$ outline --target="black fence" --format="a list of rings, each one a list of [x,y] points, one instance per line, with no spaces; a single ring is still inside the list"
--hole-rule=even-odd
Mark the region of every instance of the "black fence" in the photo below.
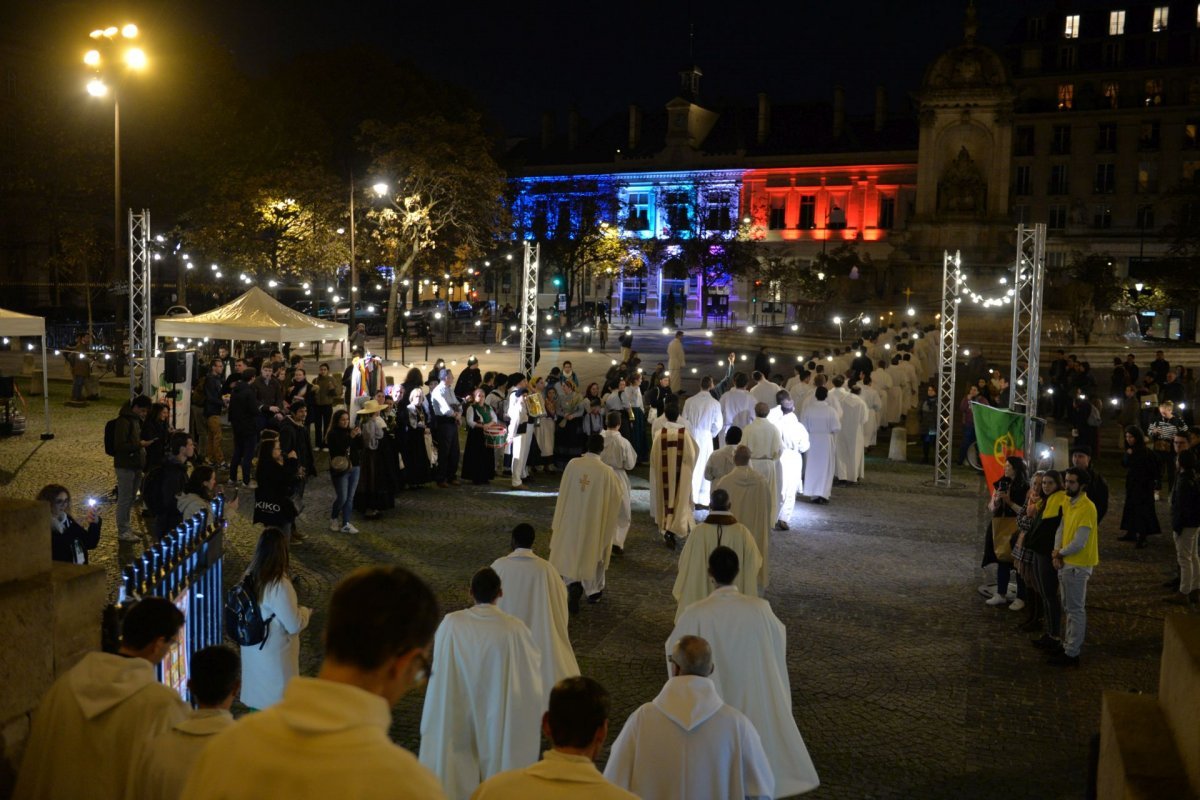
[[[155,596],[169,599],[184,613],[185,624],[171,650],[158,667],[159,680],[178,691],[186,699],[191,654],[208,646],[221,644],[223,640],[223,586],[222,582],[223,534],[226,525],[223,496],[211,501],[211,512],[202,512],[182,523],[145,551],[123,570],[117,603],[105,610],[105,649],[116,650],[121,608],[144,597]]]

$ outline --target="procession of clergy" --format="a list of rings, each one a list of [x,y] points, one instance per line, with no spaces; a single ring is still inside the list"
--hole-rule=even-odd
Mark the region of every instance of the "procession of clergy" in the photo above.
[[[734,353],[723,381],[703,377],[699,391],[681,403],[675,377],[662,414],[651,419],[650,513],[667,547],[683,546],[672,592],[677,603],[675,628],[665,640],[666,683],[660,694],[630,715],[614,743],[601,779],[589,760],[598,753],[608,726],[596,720],[599,740],[590,748],[559,748],[544,717],[555,684],[580,673],[568,634],[568,616],[580,613],[581,600],[600,602],[611,557],[624,552],[631,520],[629,471],[639,462],[633,445],[622,433],[625,415],[610,410],[601,433],[588,436],[585,454],[568,462],[560,480],[548,561],[533,553],[534,528],[524,523],[512,531],[513,551],[478,573],[472,583],[473,607],[447,615],[437,632],[421,727],[420,760],[439,777],[449,798],[547,797],[780,798],[812,791],[820,782],[793,716],[784,627],[762,595],[769,584],[771,530],[786,531],[799,492],[817,503],[827,503],[835,480],[854,483],[863,477],[864,449],[875,443],[878,429],[897,422],[915,403],[922,376],[932,377],[932,354],[920,335],[885,331],[873,340],[855,343],[844,352],[815,353],[783,388],[756,369],[751,378],[734,370]],[[685,364],[679,334],[668,351],[671,374],[678,376]],[[556,748],[539,762],[540,737],[545,731]],[[696,521],[697,508],[709,510],[703,522]]]

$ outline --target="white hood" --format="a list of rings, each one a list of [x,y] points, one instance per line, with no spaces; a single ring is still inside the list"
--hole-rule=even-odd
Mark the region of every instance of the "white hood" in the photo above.
[[[135,657],[125,657],[108,653],[94,652],[86,655],[69,673],[69,687],[77,700],[86,719],[92,719],[113,708],[150,684],[157,683],[155,668],[148,660]]]
[[[708,719],[724,705],[711,679],[705,677],[680,675],[670,679],[653,702],[654,706],[670,719],[686,731],[690,731]]]
[[[374,725],[386,731],[391,723],[391,713],[386,701],[381,697],[349,685],[315,678],[297,677],[290,680],[285,688],[283,702],[273,708],[286,725],[300,733],[327,734]]]

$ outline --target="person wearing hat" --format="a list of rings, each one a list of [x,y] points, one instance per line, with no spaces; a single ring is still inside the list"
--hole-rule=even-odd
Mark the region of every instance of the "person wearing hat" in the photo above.
[[[472,397],[474,390],[482,385],[483,381],[477,358],[473,355],[468,358],[467,366],[459,375],[454,387],[454,395],[461,400]]]
[[[1088,472],[1087,493],[1088,497],[1096,507],[1098,522],[1102,522],[1108,509],[1109,501],[1109,487],[1103,478],[1091,465],[1092,452],[1090,448],[1082,445],[1071,448],[1071,458],[1073,466]]]
[[[385,441],[388,435],[386,425],[378,414],[385,407],[372,398],[359,409],[356,422],[361,428],[362,449],[360,479],[355,500],[355,508],[362,511],[366,519],[377,519],[383,510],[394,508],[394,488],[387,460],[391,448]]]

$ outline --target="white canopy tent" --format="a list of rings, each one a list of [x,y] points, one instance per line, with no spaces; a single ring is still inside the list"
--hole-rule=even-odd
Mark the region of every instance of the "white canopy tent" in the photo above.
[[[244,294],[230,302],[213,310],[193,315],[156,319],[154,332],[157,337],[200,340],[205,338],[241,341],[266,341],[275,343],[317,341],[341,341],[348,337],[348,325],[306,315],[281,303],[258,287],[253,287]]]
[[[43,393],[46,431],[41,437],[48,440],[53,438],[50,425],[50,407],[48,389],[47,349],[45,331],[45,319],[41,317],[0,309],[0,335],[15,337],[31,337],[35,336],[41,338]]]

